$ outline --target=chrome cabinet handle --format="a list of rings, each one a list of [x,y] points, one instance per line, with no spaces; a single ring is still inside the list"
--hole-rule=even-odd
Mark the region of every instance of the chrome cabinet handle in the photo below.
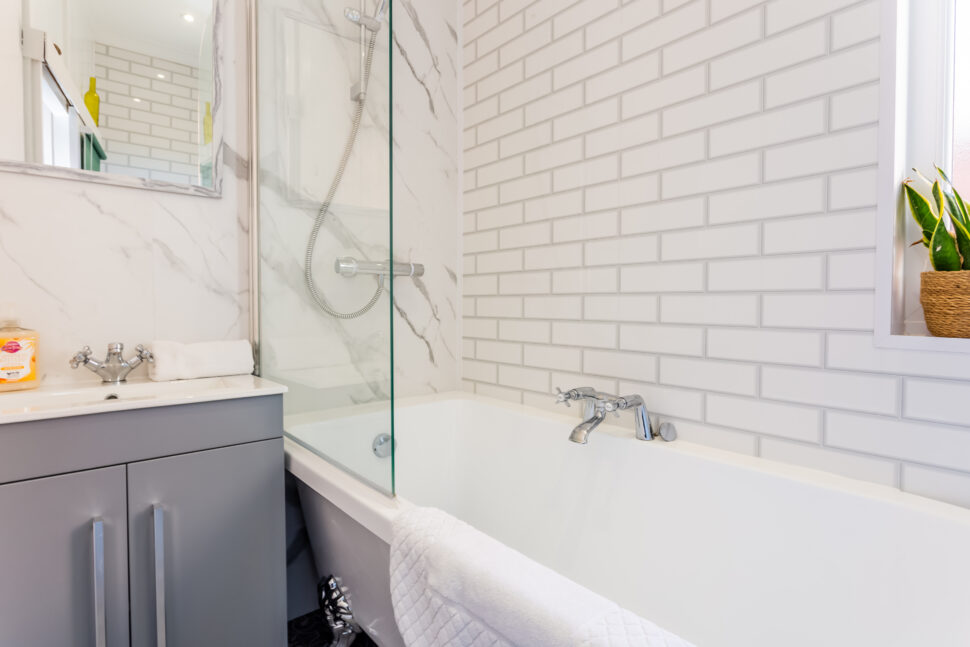
[[[155,588],[156,627],[156,647],[166,647],[166,621],[165,598],[165,567],[164,544],[164,509],[156,503],[153,507],[154,570]]]
[[[92,520],[94,584],[95,624],[95,647],[106,647],[106,620],[105,587],[104,535],[104,526],[102,518],[96,518]]]

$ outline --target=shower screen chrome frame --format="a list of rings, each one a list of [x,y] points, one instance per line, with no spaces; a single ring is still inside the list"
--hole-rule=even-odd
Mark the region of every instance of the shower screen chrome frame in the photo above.
[[[248,138],[249,180],[249,318],[250,340],[254,349],[254,373],[260,375],[260,320],[259,289],[260,285],[259,206],[260,195],[259,186],[259,159],[258,130],[259,118],[258,109],[259,99],[257,95],[258,83],[258,13],[257,8],[258,0],[244,0],[247,4],[247,14],[248,81],[247,95],[249,100]]]

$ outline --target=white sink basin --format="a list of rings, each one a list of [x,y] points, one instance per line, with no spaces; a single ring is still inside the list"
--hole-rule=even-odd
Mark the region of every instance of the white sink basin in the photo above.
[[[193,402],[213,401],[285,393],[286,387],[258,377],[247,375],[167,382],[133,381],[119,385],[106,385],[98,383],[78,386],[57,385],[43,386],[35,390],[0,393],[0,425],[41,419],[73,416],[121,410],[175,405]]]

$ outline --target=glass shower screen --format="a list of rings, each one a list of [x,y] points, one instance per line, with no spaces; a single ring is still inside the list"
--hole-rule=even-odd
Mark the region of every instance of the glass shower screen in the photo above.
[[[284,399],[286,435],[387,492],[393,492],[391,279],[382,273],[391,254],[390,9],[379,0],[257,0],[258,205],[260,374],[290,387]]]

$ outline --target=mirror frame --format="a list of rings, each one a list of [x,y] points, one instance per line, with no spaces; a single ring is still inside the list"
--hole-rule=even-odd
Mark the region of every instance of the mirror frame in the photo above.
[[[226,61],[224,54],[224,44],[233,38],[227,31],[233,28],[233,22],[224,15],[224,2],[213,0],[213,93],[212,110],[213,132],[213,184],[211,188],[198,185],[192,185],[77,169],[27,162],[0,159],[0,172],[78,181],[131,188],[136,188],[201,197],[222,198],[225,160],[225,126],[223,112],[223,83]],[[243,55],[240,60],[249,59]]]

